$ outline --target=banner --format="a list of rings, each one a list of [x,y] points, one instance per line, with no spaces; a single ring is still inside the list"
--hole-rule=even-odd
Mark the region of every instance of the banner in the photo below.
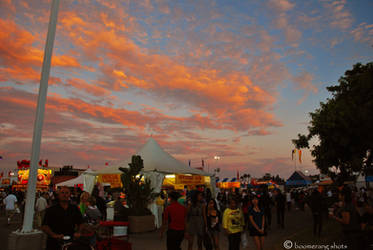
[[[37,178],[37,185],[49,185],[51,181],[51,178],[52,170],[48,169],[38,169]],[[26,185],[28,183],[29,173],[29,169],[25,170],[19,170],[18,173],[18,184]]]
[[[99,179],[101,179],[101,182],[104,183],[109,183],[111,187],[112,188],[118,188],[122,187],[122,183],[119,174],[103,174],[99,176]]]
[[[175,184],[193,185],[201,185],[205,184],[204,179],[204,177],[199,175],[176,175],[175,180]]]

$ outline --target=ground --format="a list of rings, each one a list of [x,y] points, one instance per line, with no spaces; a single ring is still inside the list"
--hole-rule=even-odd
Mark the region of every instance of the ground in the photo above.
[[[311,212],[306,207],[306,211],[301,211],[293,209],[291,212],[286,212],[285,217],[285,229],[278,228],[276,224],[276,218],[275,213],[273,213],[272,222],[272,230],[270,231],[265,239],[265,249],[275,249],[273,250],[285,249],[283,246],[285,241],[288,240],[292,241],[293,245],[292,249],[295,249],[295,242],[298,246],[302,245],[327,245],[332,249],[333,244],[338,246],[341,244],[340,231],[340,225],[331,220],[324,221],[323,235],[319,238],[312,235],[312,219]],[[166,249],[166,241],[165,237],[161,240],[159,231],[155,231],[150,233],[134,234],[130,234],[130,242],[132,242],[132,250],[158,250]],[[7,250],[7,243],[9,233],[21,227],[22,220],[20,215],[16,216],[8,227],[5,214],[1,214],[0,219],[0,242],[2,242],[0,249]],[[224,250],[228,248],[226,236],[221,232],[220,243],[220,249]],[[242,250],[247,249],[255,249],[253,242],[250,236],[248,236],[248,246],[245,248],[241,247]],[[184,239],[182,246],[182,250],[187,249],[187,243]],[[310,247],[302,249],[311,249]],[[197,249],[196,245],[193,249]],[[315,246],[315,249],[320,249]]]

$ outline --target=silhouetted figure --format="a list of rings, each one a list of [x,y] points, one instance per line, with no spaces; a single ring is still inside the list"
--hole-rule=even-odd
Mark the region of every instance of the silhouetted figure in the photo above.
[[[284,221],[285,207],[286,201],[285,197],[278,188],[275,191],[275,200],[277,216],[277,223],[279,227],[284,228]]]

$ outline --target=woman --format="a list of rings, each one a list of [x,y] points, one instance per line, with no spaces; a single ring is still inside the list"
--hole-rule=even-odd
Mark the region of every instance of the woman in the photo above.
[[[198,250],[202,250],[202,242],[205,228],[204,223],[206,220],[206,212],[205,214],[206,209],[204,204],[203,203],[203,196],[201,192],[200,191],[196,191],[192,197],[192,201],[189,205],[188,203],[187,212],[187,231],[188,245],[188,249],[191,250],[193,249],[193,246],[194,236],[197,235],[197,240]]]
[[[252,201],[253,205],[249,211],[249,222],[250,222],[249,226],[250,236],[252,236],[257,249],[258,250],[263,250],[264,246],[264,237],[266,234],[265,229],[264,231],[265,225],[265,220],[264,211],[260,209],[259,204],[259,198],[258,196],[254,196]]]
[[[80,199],[79,208],[82,215],[84,216],[88,205],[88,201],[90,197],[90,194],[87,192],[83,192],[82,194],[81,192]]]
[[[345,242],[349,247],[349,249],[359,249],[358,242],[361,231],[359,221],[359,215],[356,208],[352,202],[352,192],[348,187],[344,187],[340,193],[339,198],[342,202],[342,206],[339,213],[334,212],[334,213],[329,214],[330,217],[341,223],[342,227],[343,234],[343,238]]]
[[[243,214],[241,210],[238,206],[237,201],[233,198],[231,198],[229,202],[229,207],[224,211],[223,218],[223,227],[225,230],[228,236],[229,246],[229,250],[239,250],[240,248],[241,236],[241,232],[243,231],[244,223],[244,218]]]
[[[217,207],[217,203],[214,199],[210,199],[207,206],[206,210],[206,222],[208,235],[210,236],[214,247],[214,249],[219,250],[219,243],[220,223],[220,213]]]

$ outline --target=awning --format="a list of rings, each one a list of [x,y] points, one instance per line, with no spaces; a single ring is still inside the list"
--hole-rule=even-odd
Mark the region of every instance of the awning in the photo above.
[[[287,182],[286,180],[286,185],[289,186],[305,186],[311,184],[311,182],[306,180],[288,180]]]

